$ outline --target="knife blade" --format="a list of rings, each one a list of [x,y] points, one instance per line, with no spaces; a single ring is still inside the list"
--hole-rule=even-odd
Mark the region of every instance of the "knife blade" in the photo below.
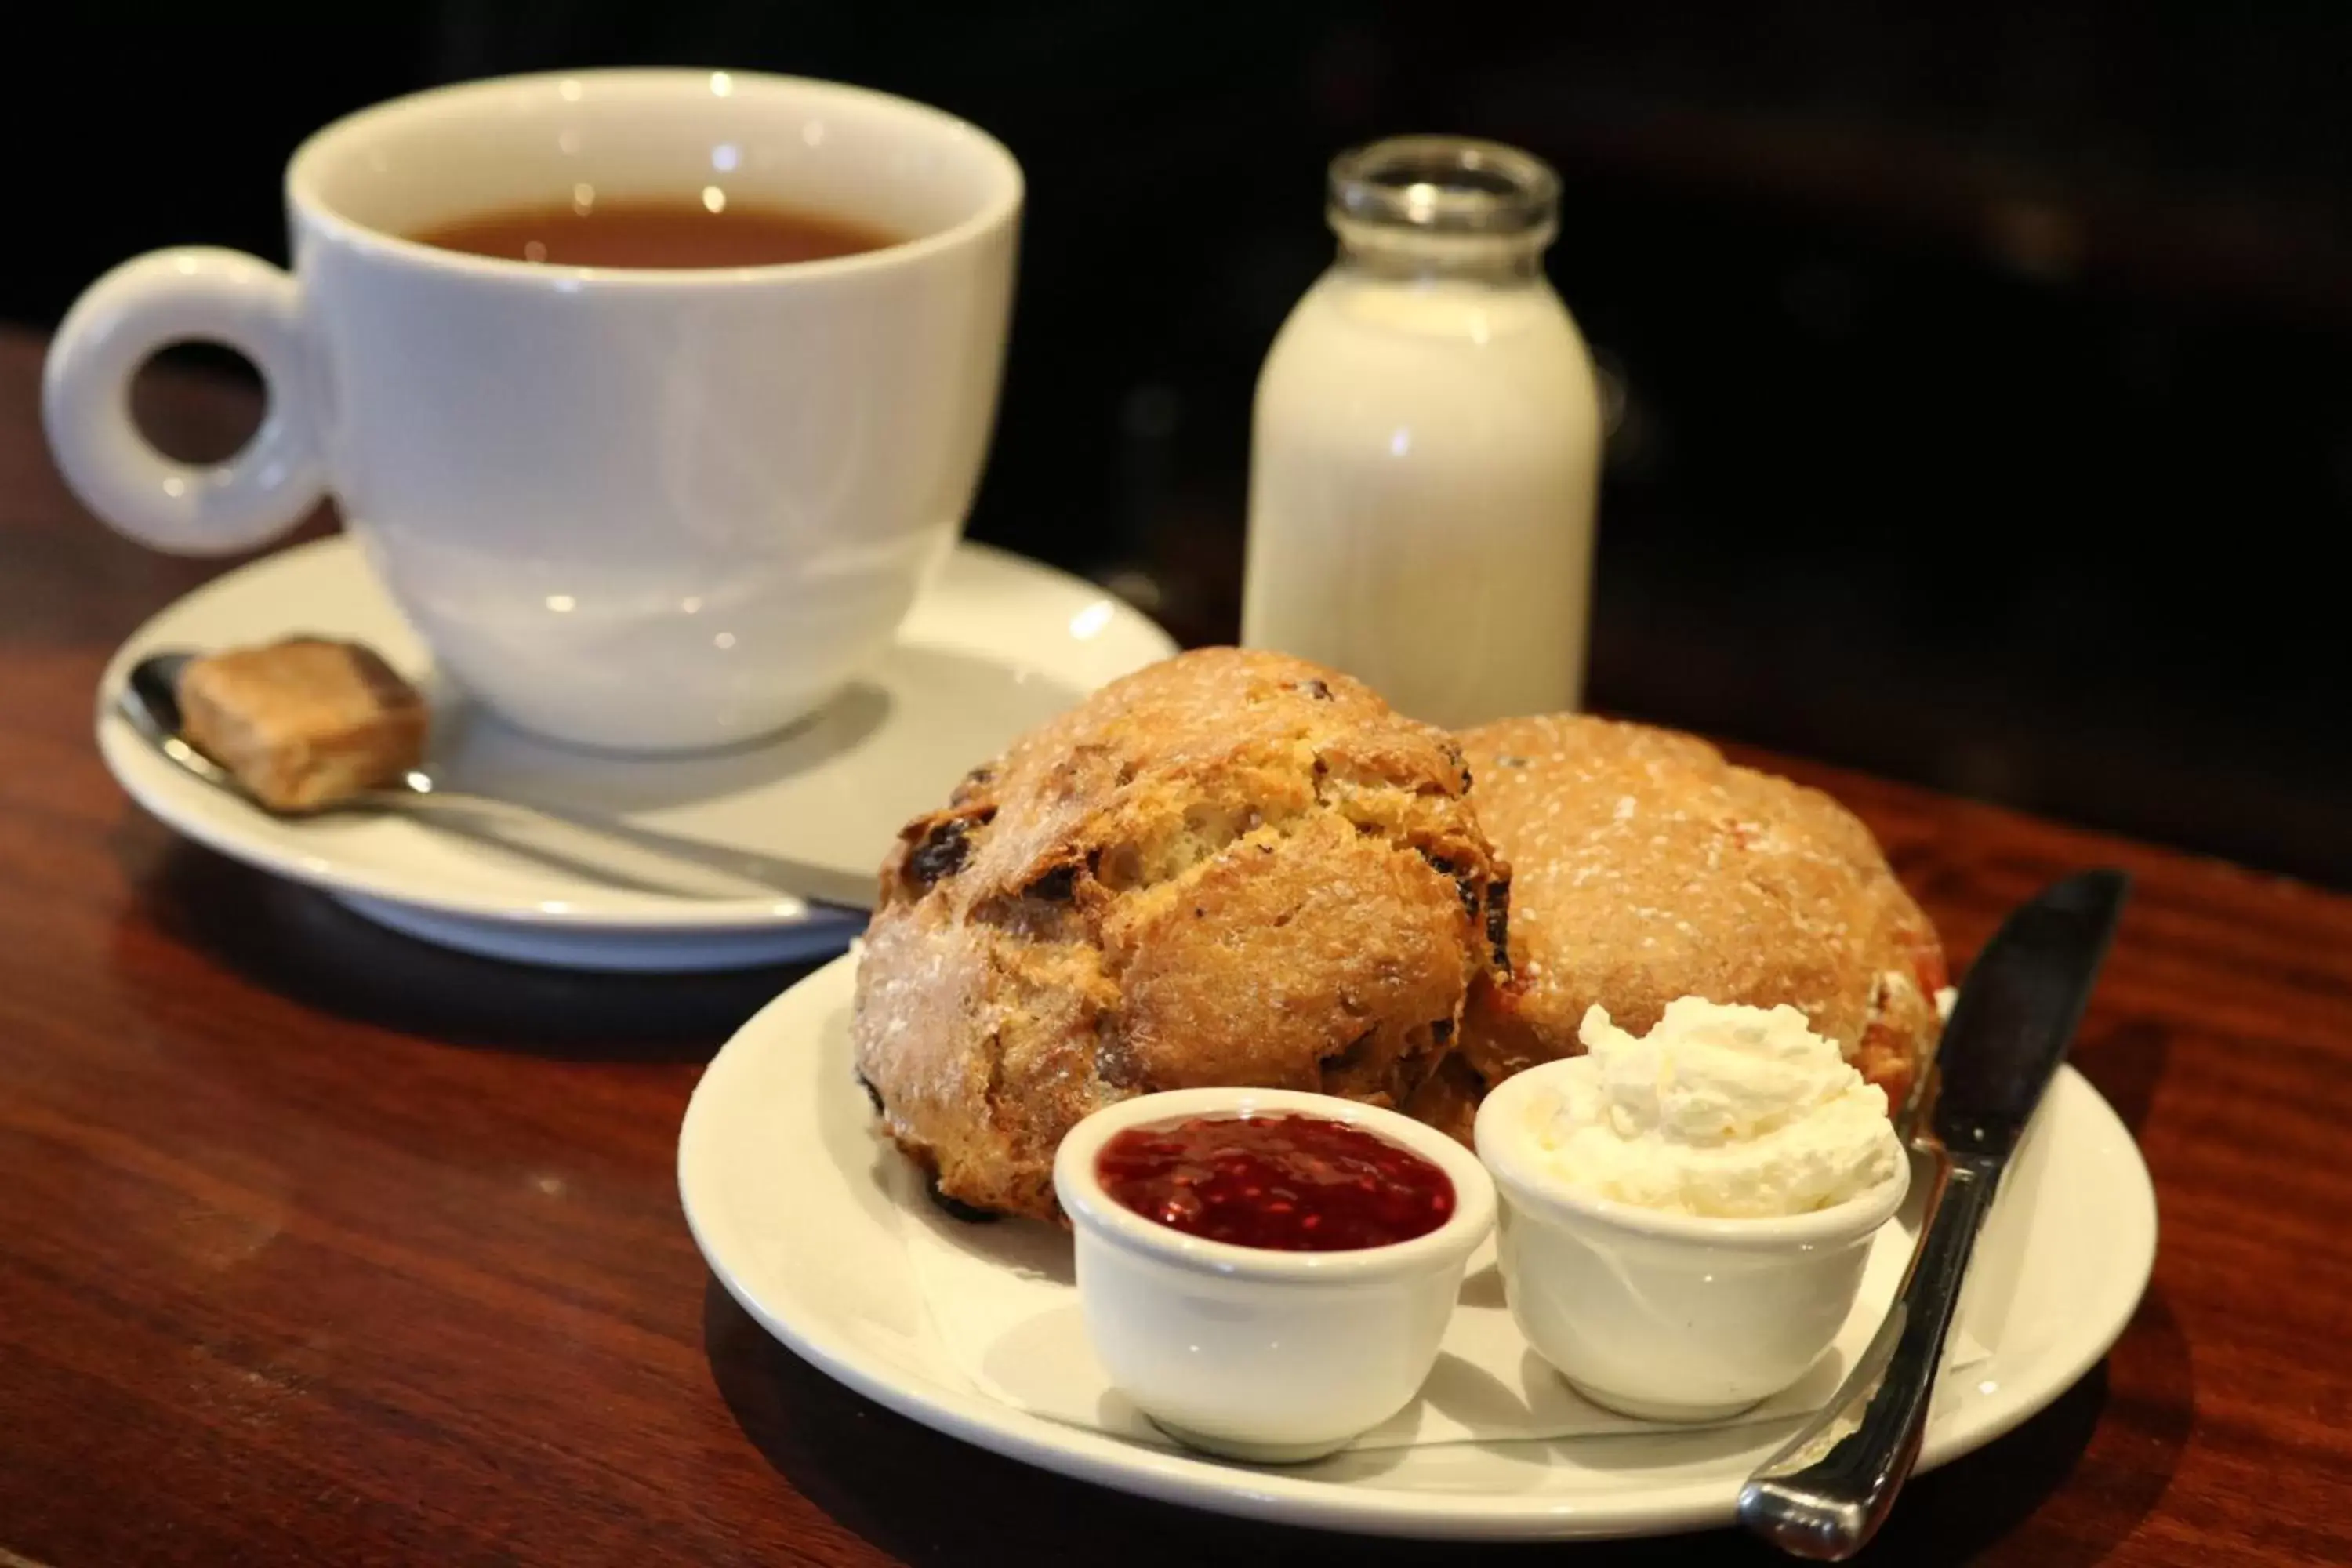
[[[2129,888],[2129,878],[2118,870],[2084,872],[2056,884],[2010,915],[1966,978],[1937,1056],[1938,1084],[1929,1120],[1937,1138],[1953,1156],[2008,1157],[2062,1060],[2089,999]]]
[[[1939,1163],[1913,1258],[1882,1327],[1829,1405],[1750,1478],[1739,1495],[1738,1516],[1750,1529],[1797,1557],[1840,1562],[1863,1548],[1883,1522],[1918,1455],[1931,1394],[1969,1257],[2011,1155],[2062,1060],[2087,1005],[2130,888],[2126,873],[2106,868],[2077,874],[2049,888],[2008,917],[1969,973],[1938,1050],[1930,1110],[1913,1143]]]

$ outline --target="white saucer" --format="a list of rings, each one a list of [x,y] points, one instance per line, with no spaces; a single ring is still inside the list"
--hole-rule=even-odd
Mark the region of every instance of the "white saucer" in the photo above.
[[[1417,1537],[1564,1538],[1663,1533],[1729,1522],[1742,1480],[1790,1435],[1797,1417],[1701,1428],[1643,1426],[1605,1435],[1356,1448],[1309,1465],[1276,1468],[1229,1463],[1013,1405],[965,1373],[940,1321],[971,1295],[926,1291],[921,1248],[933,1231],[919,1182],[908,1179],[903,1158],[875,1135],[873,1111],[854,1076],[847,1030],[855,959],[844,958],[803,980],[748,1023],[713,1060],[695,1092],[679,1136],[679,1182],[688,1224],[718,1279],[767,1331],[826,1373],[919,1422],[1018,1459],[1116,1489],[1225,1513],[1312,1526]],[[1939,1466],[2002,1435],[2069,1389],[2120,1335],[2149,1278],[2157,1237],[2154,1190],[2129,1132],[2088,1082],[2068,1068],[2056,1079],[1980,1243],[1962,1316],[1982,1352],[1954,1363],[1937,1389],[1920,1465]],[[1014,1222],[983,1230],[1030,1234],[970,1244],[974,1250],[1030,1255],[1029,1284],[1067,1279],[1066,1237]],[[1039,1353],[1034,1336],[1004,1353]]]
[[[1163,631],[1091,584],[1000,551],[964,543],[918,602],[890,652],[821,715],[772,742],[697,757],[640,760],[569,751],[513,731],[460,701],[436,704],[436,772],[449,787],[530,802],[744,855],[770,855],[817,868],[824,882],[809,892],[859,902],[899,826],[941,803],[964,771],[1099,684],[1175,651]],[[364,915],[424,940],[496,957],[578,968],[684,972],[809,959],[839,951],[864,923],[862,911],[798,898],[691,899],[593,879],[509,847],[394,814],[282,821],[190,777],[148,747],[111,709],[129,668],[150,652],[247,645],[305,631],[362,641],[431,689],[429,656],[375,583],[355,542],[341,536],[276,553],[220,577],[153,616],[114,655],[100,683],[97,730],[105,763],[128,793],[165,824],[231,858],[322,889]]]

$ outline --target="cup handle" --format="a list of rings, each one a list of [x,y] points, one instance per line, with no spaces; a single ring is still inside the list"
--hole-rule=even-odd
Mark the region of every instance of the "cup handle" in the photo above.
[[[61,323],[44,364],[43,416],[50,448],[69,487],[86,507],[120,532],[163,551],[197,555],[228,553],[263,544],[301,519],[324,495],[323,463],[306,410],[299,285],[287,272],[239,252],[210,247],[184,247],[149,253],[116,267],[82,293]],[[218,342],[244,353],[260,369],[268,389],[268,409],[258,430],[241,451],[219,465],[192,467],[158,451],[138,429],[131,413],[130,383],[142,365],[160,349],[187,340]]]

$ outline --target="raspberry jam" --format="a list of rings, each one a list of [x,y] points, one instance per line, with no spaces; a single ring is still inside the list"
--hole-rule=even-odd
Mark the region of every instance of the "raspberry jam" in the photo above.
[[[1123,1207],[1182,1233],[1234,1245],[1283,1251],[1341,1251],[1385,1246],[1420,1237],[1441,1227],[1455,1212],[1456,1194],[1446,1173],[1433,1162],[1352,1125],[1307,1114],[1198,1117],[1171,1126],[1129,1128],[1108,1140],[1097,1159],[1096,1176],[1107,1193]]]

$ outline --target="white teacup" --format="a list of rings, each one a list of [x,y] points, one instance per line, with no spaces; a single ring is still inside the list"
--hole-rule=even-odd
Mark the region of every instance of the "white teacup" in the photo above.
[[[887,643],[926,575],[958,535],[984,458],[1001,373],[1023,194],[1020,168],[1000,142],[942,110],[848,86],[748,73],[622,69],[510,78],[424,92],[357,113],[313,135],[288,165],[293,274],[230,250],[190,248],[152,253],[118,267],[83,294],[61,326],[46,367],[45,421],[59,467],[81,500],[120,531],[169,551],[219,553],[267,542],[331,491],[382,579],[446,672],[516,724],[559,741],[624,750],[692,750],[764,735],[812,711]],[[887,247],[829,259],[750,268],[619,269],[530,264],[432,247],[406,237],[455,219],[564,200],[581,184],[601,200],[718,198],[854,220],[906,238]],[[174,463],[143,440],[128,414],[127,382],[157,348],[189,339],[227,343],[253,359],[269,384],[269,413],[248,447],[217,468]]]

